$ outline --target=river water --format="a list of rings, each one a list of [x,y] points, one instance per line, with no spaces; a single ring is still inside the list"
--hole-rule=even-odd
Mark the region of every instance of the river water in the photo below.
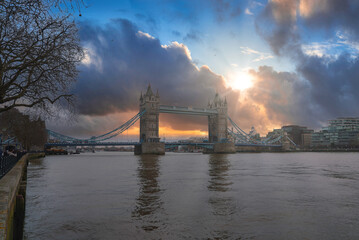
[[[49,156],[43,159],[30,160],[28,171],[24,239],[157,239],[359,239],[359,153],[273,153],[217,155],[208,155],[193,153],[168,153],[164,156],[135,156],[131,153],[118,153],[98,152],[64,156]]]

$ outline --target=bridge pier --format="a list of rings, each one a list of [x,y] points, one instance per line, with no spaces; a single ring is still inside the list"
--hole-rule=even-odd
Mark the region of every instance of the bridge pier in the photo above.
[[[214,149],[214,153],[235,153],[236,151],[235,144],[232,142],[227,142],[223,143],[215,143],[214,146],[213,151]]]
[[[147,154],[160,155],[164,155],[165,153],[165,143],[161,142],[144,142],[139,145],[135,145],[134,154],[137,155]]]
[[[214,149],[204,149],[206,150],[202,152],[205,154],[211,154],[213,153],[218,154],[222,154],[235,153],[236,152],[236,148],[234,143],[232,142],[224,142],[222,143],[214,143],[213,148]]]

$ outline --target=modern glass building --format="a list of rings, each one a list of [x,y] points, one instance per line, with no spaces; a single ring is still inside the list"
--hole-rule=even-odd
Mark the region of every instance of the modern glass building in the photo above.
[[[333,120],[329,120],[329,126],[323,127],[321,131],[312,134],[312,147],[353,147],[359,145],[359,118],[340,118]]]

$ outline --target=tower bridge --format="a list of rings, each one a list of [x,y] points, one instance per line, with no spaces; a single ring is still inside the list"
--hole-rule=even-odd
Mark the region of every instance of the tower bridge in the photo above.
[[[255,139],[240,128],[227,114],[228,105],[226,99],[222,99],[217,92],[213,101],[209,103],[206,108],[186,107],[178,106],[160,105],[160,97],[158,91],[154,94],[149,84],[145,94],[141,93],[140,97],[139,112],[127,122],[107,133],[87,139],[80,139],[68,136],[48,130],[49,136],[53,141],[46,144],[48,146],[78,146],[133,145],[135,148],[135,154],[165,154],[165,146],[194,145],[203,147],[206,152],[221,153],[232,153],[236,151],[235,146],[252,146],[276,148],[289,148],[290,144],[294,144],[285,133],[262,140]],[[202,143],[167,143],[160,141],[159,132],[159,117],[160,113],[173,114],[179,114],[203,116],[207,116],[208,120],[208,142]],[[121,134],[136,123],[139,119],[140,125],[139,142],[109,142],[108,140]],[[232,129],[228,127],[228,121],[232,125]]]
[[[190,115],[208,116],[208,123],[209,143],[213,143],[213,152],[220,153],[228,153],[235,152],[234,142],[228,141],[227,120],[227,103],[226,99],[221,99],[217,93],[212,103],[208,104],[208,108],[201,108],[183,107],[160,105],[160,97],[158,91],[155,95],[149,85],[145,94],[140,96],[140,112],[144,112],[140,120],[140,139],[141,145],[135,145],[135,154],[164,154],[165,150],[165,143],[160,142],[159,133],[159,113],[185,114]]]

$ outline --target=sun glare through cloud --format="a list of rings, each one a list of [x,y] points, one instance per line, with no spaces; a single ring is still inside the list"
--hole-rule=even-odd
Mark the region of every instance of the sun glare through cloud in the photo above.
[[[252,87],[253,85],[253,78],[247,69],[243,69],[236,72],[228,74],[228,76],[227,85],[232,88],[236,90],[240,90],[242,91]]]

